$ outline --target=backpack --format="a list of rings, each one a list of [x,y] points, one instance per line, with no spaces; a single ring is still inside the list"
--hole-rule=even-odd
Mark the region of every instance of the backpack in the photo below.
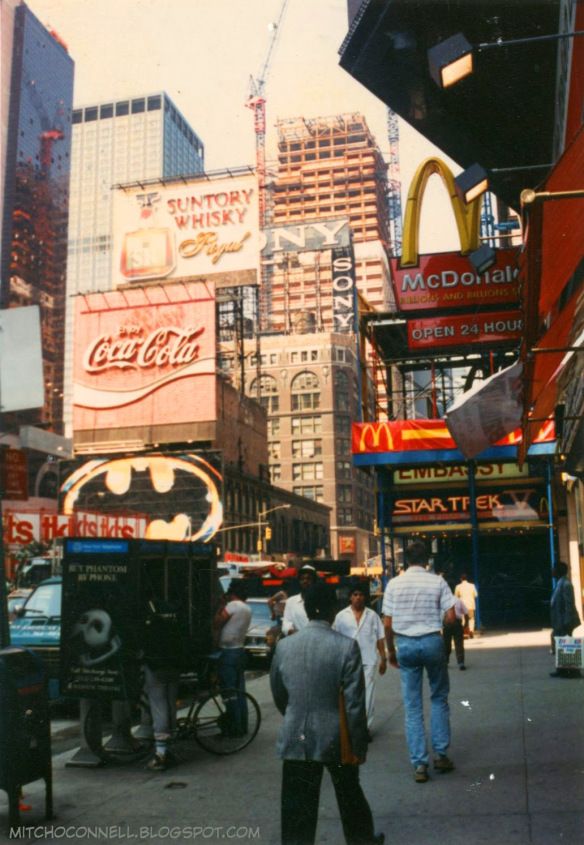
[[[156,599],[148,602],[148,609],[144,626],[144,639],[143,643],[144,661],[151,669],[179,667],[185,663],[187,632],[180,620],[178,607],[172,603]]]

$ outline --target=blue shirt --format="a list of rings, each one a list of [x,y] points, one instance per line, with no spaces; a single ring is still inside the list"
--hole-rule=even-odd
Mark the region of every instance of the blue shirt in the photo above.
[[[404,574],[391,579],[385,590],[382,608],[383,615],[392,617],[392,628],[395,634],[407,636],[421,636],[441,631],[444,615],[455,603],[455,599],[449,587],[442,577],[430,572],[419,566],[410,566]]]

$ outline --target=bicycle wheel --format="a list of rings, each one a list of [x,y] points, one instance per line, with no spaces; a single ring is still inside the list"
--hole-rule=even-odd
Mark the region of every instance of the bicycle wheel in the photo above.
[[[133,736],[131,729],[131,722],[128,705],[124,708],[121,701],[116,717],[112,718],[111,708],[105,706],[105,702],[96,701],[88,709],[83,724],[83,734],[88,748],[105,763],[112,764],[125,764],[145,759],[152,751],[152,740],[139,739]]]
[[[221,755],[228,755],[233,754],[241,750],[251,743],[257,734],[261,723],[261,714],[259,706],[254,698],[247,692],[243,693],[235,689],[226,689],[211,693],[199,703],[194,712],[192,720],[195,741],[204,749],[214,754]],[[244,732],[237,732],[233,730],[228,706],[237,706],[246,714],[247,728]]]

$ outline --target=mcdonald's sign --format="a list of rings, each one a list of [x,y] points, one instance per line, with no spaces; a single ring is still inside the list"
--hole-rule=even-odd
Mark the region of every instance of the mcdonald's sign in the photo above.
[[[379,422],[352,423],[352,453],[355,455],[371,453],[420,451],[427,450],[456,450],[457,446],[443,419],[417,419]],[[549,422],[543,425],[533,443],[541,443],[553,441],[555,437],[553,422]],[[498,446],[517,445],[521,440],[521,430],[519,429],[496,442]]]
[[[428,158],[418,167],[409,190],[404,221],[402,257],[391,261],[392,275],[396,300],[400,311],[417,311],[443,309],[474,308],[479,305],[513,304],[519,302],[519,287],[517,262],[518,248],[497,249],[497,261],[490,270],[479,276],[466,256],[480,245],[480,220],[481,196],[466,206],[457,196],[453,174],[444,162],[436,158]],[[449,195],[460,239],[460,252],[448,252],[420,256],[418,249],[421,206],[428,179],[435,174],[440,176]]]
[[[400,420],[402,421],[382,422],[352,423],[352,445],[354,454],[404,451],[427,449],[452,449],[457,448],[443,420]]]

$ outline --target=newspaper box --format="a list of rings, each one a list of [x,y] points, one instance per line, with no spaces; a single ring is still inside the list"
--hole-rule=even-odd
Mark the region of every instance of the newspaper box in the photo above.
[[[555,664],[557,668],[581,669],[584,668],[584,638],[576,638],[575,637],[555,637]]]
[[[47,819],[52,818],[52,766],[50,728],[46,676],[41,659],[32,652],[21,648],[9,647],[0,651],[0,789],[7,791],[9,802],[9,825],[14,828],[19,822],[19,794],[22,786],[36,780],[45,779],[45,810]]]

